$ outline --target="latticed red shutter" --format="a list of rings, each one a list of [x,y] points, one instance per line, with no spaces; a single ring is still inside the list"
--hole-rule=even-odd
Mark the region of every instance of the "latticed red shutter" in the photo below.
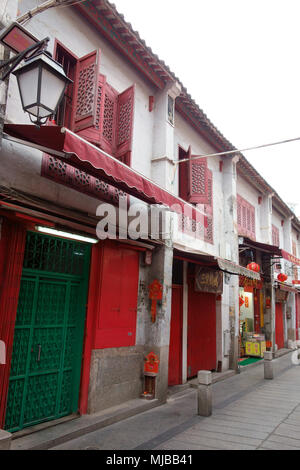
[[[279,230],[276,226],[272,225],[272,244],[275,246],[279,246]]]
[[[242,210],[241,201],[239,196],[237,196],[237,221],[238,227],[241,227],[242,225]]]
[[[104,91],[103,114],[101,133],[100,144],[101,148],[105,151],[110,154],[115,154],[116,147],[115,142],[116,138],[115,136],[116,130],[117,108],[117,104],[118,94],[107,82]]]
[[[97,111],[98,85],[100,61],[100,51],[94,51],[78,60],[74,90],[73,119],[73,126],[74,133],[95,125]]]
[[[99,145],[101,140],[102,131],[103,123],[104,107],[105,93],[106,77],[100,74],[99,73],[98,83],[96,93],[96,107],[95,124],[82,130],[77,132],[77,134],[94,144]]]
[[[210,243],[213,243],[213,175],[211,170],[207,170],[208,178],[207,176],[207,180],[208,192],[207,190],[208,198],[208,204],[205,204],[204,209],[204,210],[206,217],[206,221],[204,231],[204,240]]]
[[[116,154],[117,158],[121,158],[128,154],[132,149],[133,117],[134,119],[134,102],[135,86],[133,85],[123,92],[118,95],[117,104],[117,112],[116,135]]]
[[[206,158],[195,160],[193,162],[194,155],[191,155],[191,148],[190,146],[188,152],[189,164],[188,199],[189,203],[202,204],[209,204],[208,189],[208,173],[207,162]]]
[[[256,237],[255,213],[255,207],[249,203],[239,195],[237,197],[237,216],[238,230],[239,234],[250,237],[250,238],[255,239]]]

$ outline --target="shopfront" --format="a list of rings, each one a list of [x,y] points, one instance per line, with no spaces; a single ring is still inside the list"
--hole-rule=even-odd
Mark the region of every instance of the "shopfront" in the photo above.
[[[247,356],[256,357],[263,357],[264,352],[266,349],[266,344],[265,335],[263,334],[264,324],[264,305],[263,282],[245,278],[244,276],[240,276],[239,281],[239,311],[240,345],[240,357],[242,358]]]
[[[197,376],[198,370],[222,371],[224,367],[228,368],[231,348],[230,343],[235,340],[235,335],[230,336],[230,315],[235,307],[229,308],[228,301],[230,282],[240,276],[246,279],[256,281],[257,291],[259,286],[260,275],[230,261],[209,255],[199,254],[195,250],[189,253],[174,249],[171,324],[169,350],[169,386],[180,384]],[[236,283],[236,293],[238,288]]]
[[[240,264],[244,266],[249,266],[253,265],[261,274],[260,280],[253,280],[240,276],[239,281],[240,345],[240,354],[241,364],[243,359],[263,358],[265,349],[272,349],[272,287],[272,266],[281,258],[281,250],[276,246],[262,243],[254,241],[246,237],[239,237]]]

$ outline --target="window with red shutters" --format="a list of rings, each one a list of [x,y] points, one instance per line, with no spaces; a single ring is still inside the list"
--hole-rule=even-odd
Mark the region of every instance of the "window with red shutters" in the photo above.
[[[71,78],[74,82],[70,88],[71,92],[68,97],[68,114],[62,109],[56,119],[56,124],[65,126],[111,155],[117,158],[126,164],[130,165],[132,145],[134,99],[135,86],[132,86],[120,94],[107,82],[107,77],[100,73],[100,51],[94,51],[79,59],[73,56]],[[62,64],[66,62],[70,53],[61,46],[56,46],[56,60]]]
[[[272,243],[274,246],[278,246],[278,247],[280,246],[279,239],[279,230],[276,226],[272,225]]]
[[[191,145],[186,153],[180,148],[179,155],[179,159],[188,159],[187,162],[180,164],[179,179],[179,196],[188,202],[196,204],[209,204],[208,184],[209,172],[207,165],[207,160],[206,158],[194,160],[195,156],[191,154]]]
[[[66,50],[58,41],[55,45],[55,60],[61,64],[66,74],[72,81],[67,87],[63,98],[59,106],[57,111],[56,116],[54,116],[56,124],[60,126],[64,126],[70,129],[72,128],[73,104],[74,85],[76,72],[77,63],[78,59],[71,52]]]
[[[188,159],[188,161],[184,162],[179,165],[179,196],[186,201],[192,204],[202,204],[205,215],[204,218],[204,222],[197,223],[193,220],[186,216],[182,215],[180,222],[179,228],[186,233],[194,236],[196,231],[196,236],[210,243],[213,243],[213,175],[207,166],[207,159],[192,160],[194,156],[191,153],[191,146],[186,153],[180,146],[179,148],[179,160]]]
[[[242,196],[237,195],[237,213],[238,231],[240,235],[243,235],[255,240],[256,239],[255,226],[255,207],[253,206],[247,201],[241,197]]]
[[[204,209],[204,211],[206,215],[206,221],[204,231],[204,240],[210,243],[213,243],[213,182],[212,171],[208,169],[208,204],[205,204]]]
[[[296,241],[292,241],[292,253],[296,258],[297,256],[297,246]],[[295,280],[298,280],[298,269],[295,265],[293,268],[293,275]]]

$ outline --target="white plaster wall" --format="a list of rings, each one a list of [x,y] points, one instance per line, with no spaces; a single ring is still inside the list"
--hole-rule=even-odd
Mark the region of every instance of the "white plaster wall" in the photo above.
[[[52,9],[34,17],[26,24],[26,28],[39,39],[50,36],[48,51],[53,52],[55,38],[79,58],[96,49],[101,49],[100,72],[107,76],[107,82],[120,93],[135,84],[135,100],[132,161],[132,167],[146,176],[151,177],[151,167],[153,132],[153,120],[154,112],[150,113],[148,109],[149,96],[154,94],[154,90],[151,84],[146,83],[142,77],[119,53],[112,49],[109,43],[104,39],[83,19],[75,12],[68,8]],[[22,110],[21,103],[14,76],[10,79],[7,113],[7,121],[17,123],[30,123],[29,119]]]

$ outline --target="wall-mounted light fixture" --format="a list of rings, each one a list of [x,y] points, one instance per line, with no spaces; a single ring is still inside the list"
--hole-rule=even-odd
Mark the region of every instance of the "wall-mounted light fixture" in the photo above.
[[[59,236],[63,238],[66,238],[84,242],[94,244],[98,243],[99,240],[94,238],[88,237],[85,236],[72,233],[58,230],[43,226],[36,226],[36,230],[40,232],[45,233],[50,235]]]
[[[3,74],[0,79],[4,80],[12,73],[17,77],[18,85],[22,103],[23,110],[28,113],[31,121],[39,127],[44,124],[50,116],[55,114],[58,107],[64,95],[65,90],[68,84],[72,82],[66,75],[62,66],[51,57],[51,54],[46,51],[49,40],[48,37],[40,41],[35,42],[23,50],[21,45],[18,50],[22,51],[0,64],[0,70],[4,70]],[[11,26],[8,30],[1,34],[0,41],[3,45],[12,48],[8,40],[11,34]],[[24,27],[21,32],[24,34]],[[16,29],[15,23],[13,28]],[[23,65],[19,64],[24,61]],[[18,65],[20,67],[15,70]]]

